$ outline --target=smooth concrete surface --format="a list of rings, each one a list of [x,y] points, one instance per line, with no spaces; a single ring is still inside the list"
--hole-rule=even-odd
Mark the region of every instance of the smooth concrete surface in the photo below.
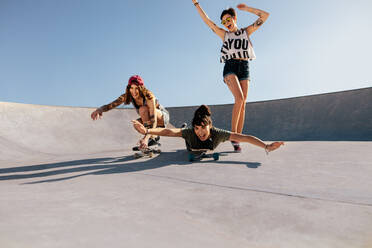
[[[263,150],[248,144],[242,144],[242,154],[231,153],[232,147],[228,142],[223,144],[217,149],[228,153],[218,161],[208,160],[194,163],[188,162],[182,138],[161,138],[162,154],[150,159],[134,159],[131,148],[140,136],[132,130],[129,120],[137,117],[132,109],[118,109],[105,113],[103,119],[94,122],[89,118],[93,108],[76,108],[0,103],[0,247],[12,248],[69,247],[281,247],[353,247],[372,248],[372,142],[328,142],[324,141],[286,142],[285,146],[267,156]]]
[[[9,159],[30,158],[50,155],[52,157],[63,155],[84,154],[95,153],[110,150],[120,150],[126,148],[136,143],[140,135],[133,132],[132,126],[129,120],[139,118],[133,109],[127,109],[123,111],[120,109],[114,109],[109,112],[104,113],[102,119],[95,121],[90,120],[90,114],[95,109],[89,108],[57,107],[0,102],[0,160]]]
[[[361,89],[315,95],[276,100],[256,102],[250,102],[246,104],[246,110],[244,132],[254,135],[263,139],[272,140],[301,141],[372,141],[372,87]],[[231,104],[224,105],[215,105],[211,106],[212,114],[214,125],[223,128],[231,130],[231,116],[233,105]],[[198,106],[188,106],[186,107],[178,107],[168,108],[175,126],[179,126],[186,120],[190,124],[194,112]]]

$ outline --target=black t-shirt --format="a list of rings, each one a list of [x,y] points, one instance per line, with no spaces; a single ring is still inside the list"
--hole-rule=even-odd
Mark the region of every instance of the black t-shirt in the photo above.
[[[228,140],[229,140],[231,133],[230,131],[225,130],[213,127],[210,130],[211,134],[209,139],[202,141],[198,138],[194,131],[192,127],[188,128],[186,128],[182,129],[182,136],[185,140],[186,144],[188,150],[193,149],[205,149],[214,150],[219,144]]]

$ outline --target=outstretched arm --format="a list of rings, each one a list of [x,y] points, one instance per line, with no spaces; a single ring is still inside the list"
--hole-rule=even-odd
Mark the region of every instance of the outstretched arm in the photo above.
[[[182,137],[182,134],[181,129],[177,128],[155,128],[147,129],[143,126],[144,125],[136,120],[132,120],[133,126],[138,132],[144,135],[149,135],[147,134],[163,136],[176,137]]]
[[[97,120],[98,118],[102,118],[103,112],[109,111],[110,110],[124,103],[124,95],[122,95],[119,97],[114,101],[109,104],[101,106],[101,107],[96,109],[95,111],[91,113],[91,117],[93,120]]]
[[[231,133],[230,138],[230,140],[241,142],[246,142],[260,147],[264,149],[268,152],[269,152],[273,151],[277,149],[282,145],[284,145],[284,142],[274,142],[270,144],[265,144],[263,141],[256,137],[250,135],[246,135],[238,133]]]
[[[258,16],[259,18],[251,25],[246,28],[248,36],[252,34],[254,32],[259,28],[261,27],[264,22],[268,19],[269,13],[262,10],[250,7],[244,4],[239,4],[237,7],[238,9],[252,13]]]
[[[224,40],[225,32],[227,32],[223,29],[219,27],[212,21],[210,19],[201,7],[198,1],[199,0],[192,0],[192,1],[196,8],[199,14],[203,20],[212,30],[215,33],[223,40]]]

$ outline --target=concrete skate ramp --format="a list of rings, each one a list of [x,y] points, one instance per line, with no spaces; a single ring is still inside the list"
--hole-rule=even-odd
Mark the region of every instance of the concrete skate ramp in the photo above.
[[[133,109],[115,109],[109,112],[104,113],[103,118],[95,121],[90,120],[90,114],[95,109],[91,108],[57,107],[0,102],[0,153],[1,159],[12,158],[17,158],[20,156],[60,155],[73,154],[85,154],[124,149],[136,143],[139,137],[139,135],[133,131],[130,120],[139,118]]]
[[[220,146],[217,151],[225,151],[227,156],[221,156],[219,161],[207,160],[192,163],[188,162],[183,139],[161,137],[162,153],[150,159],[134,159],[131,148],[140,136],[133,130],[129,120],[138,118],[133,109],[118,109],[105,113],[103,119],[96,121],[90,119],[91,108],[56,107],[10,103],[0,103],[0,247],[54,248],[97,247],[160,247],[164,248],[203,247],[226,248],[255,247],[312,248],[317,247],[372,248],[372,142],[286,142],[285,146],[267,156],[262,149],[248,144],[242,144],[243,153],[239,154],[231,153],[232,148],[228,141]],[[268,104],[274,108],[281,104],[276,104],[264,101],[263,106]],[[187,117],[178,119],[191,119],[184,113],[178,113]],[[265,112],[270,111],[266,105]]]
[[[266,140],[307,141],[372,141],[372,88],[361,89],[332,93],[277,100],[247,103],[246,107],[245,126],[243,132],[251,134]],[[233,105],[229,104],[227,105],[215,105],[211,106],[213,121],[215,126],[231,130],[231,116]],[[190,124],[194,111],[199,106],[193,106],[189,107],[180,107],[168,108],[173,122],[175,126],[180,126],[184,121]]]

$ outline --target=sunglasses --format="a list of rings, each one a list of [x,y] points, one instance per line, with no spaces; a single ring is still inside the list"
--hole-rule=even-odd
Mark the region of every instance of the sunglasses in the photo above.
[[[232,21],[232,19],[233,18],[230,17],[226,18],[226,19],[221,21],[221,24],[224,25],[228,22]]]

